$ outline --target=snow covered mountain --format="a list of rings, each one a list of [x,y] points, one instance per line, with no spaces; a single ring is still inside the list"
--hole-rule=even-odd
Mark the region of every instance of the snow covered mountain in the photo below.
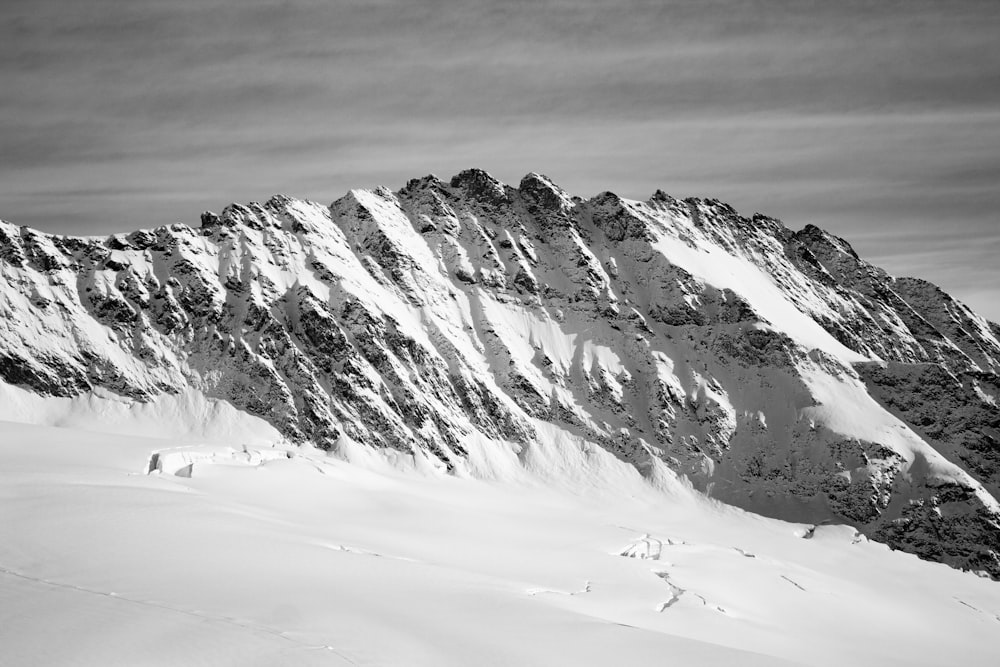
[[[680,474],[711,497],[767,516],[808,523],[846,523],[878,541],[925,558],[1000,577],[1000,329],[926,281],[893,277],[859,258],[846,242],[810,225],[795,233],[768,216],[743,217],[716,200],[677,200],[659,191],[643,203],[604,193],[586,201],[569,195],[543,175],[528,174],[515,189],[478,170],[468,170],[445,182],[428,175],[398,190],[354,190],[328,207],[283,196],[202,215],[200,227],[176,225],[103,238],[60,237],[0,222],[0,380],[36,394],[55,397],[113,396],[137,404],[193,393],[223,400],[269,423],[288,441],[344,451],[360,445],[422,458],[443,469],[487,477],[498,474],[490,449],[515,451],[522,465],[532,466],[541,442],[564,436],[608,451],[653,482],[666,484]]]

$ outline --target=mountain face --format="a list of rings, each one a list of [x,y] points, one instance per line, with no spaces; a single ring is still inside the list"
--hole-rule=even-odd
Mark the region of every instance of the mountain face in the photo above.
[[[50,396],[78,396],[101,389],[137,402],[194,389],[267,420],[289,440],[335,450],[349,441],[430,458],[444,468],[477,470],[464,445],[473,437],[524,453],[554,428],[611,452],[653,479],[672,470],[714,498],[763,514],[797,521],[846,523],[895,548],[1000,579],[1000,329],[926,281],[894,277],[859,258],[846,242],[811,225],[796,233],[768,216],[745,217],[714,199],[677,200],[659,191],[643,203],[604,193],[586,201],[569,195],[543,175],[528,174],[515,189],[477,169],[444,182],[432,176],[410,181],[399,192],[354,190],[328,207],[283,196],[202,215],[200,227],[175,225],[103,238],[62,237],[0,222],[0,380]]]

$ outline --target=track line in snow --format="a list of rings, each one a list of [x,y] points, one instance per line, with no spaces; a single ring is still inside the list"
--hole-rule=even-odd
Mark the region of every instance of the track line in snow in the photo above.
[[[982,613],[982,611],[974,606],[956,597],[955,600],[961,604],[975,611]]]
[[[252,632],[269,635],[281,639],[304,649],[329,651],[353,666],[361,664],[331,646],[324,644],[313,644],[296,639],[283,630],[222,615],[175,607],[164,603],[122,596],[112,591],[103,591],[63,582],[59,582],[29,575],[1,566],[0,574],[42,585],[106,598],[124,603],[158,609],[188,616],[211,622],[216,622]]]
[[[334,551],[372,557],[416,563],[421,562],[415,559],[407,557],[390,554],[386,554],[348,545],[340,544],[331,544],[323,543],[318,546]]]
[[[806,591],[806,589],[795,581],[784,575],[780,575],[782,579],[786,580],[797,588],[803,591]]]
[[[1000,615],[992,614],[989,613],[972,605],[957,597],[953,598],[960,604],[966,607],[986,616],[991,617],[998,622],[1000,622]]]

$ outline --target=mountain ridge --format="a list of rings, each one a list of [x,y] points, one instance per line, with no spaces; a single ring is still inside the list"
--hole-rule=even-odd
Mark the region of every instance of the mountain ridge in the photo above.
[[[401,190],[353,190],[328,207],[282,195],[201,215],[201,226],[171,225],[101,238],[53,236],[0,221],[3,302],[0,311],[0,380],[44,394],[73,397],[100,387],[141,401],[194,388],[271,422],[287,439],[336,450],[342,438],[404,452],[425,451],[448,470],[464,465],[463,438],[481,437],[519,452],[531,447],[544,421],[608,450],[648,475],[680,473],[715,498],[783,519],[848,522],[874,538],[932,560],[1000,577],[1000,417],[1000,329],[924,280],[893,277],[861,259],[848,243],[810,224],[796,232],[763,213],[747,218],[715,199],[675,199],[659,190],[643,203],[606,192],[586,200],[571,196],[545,176],[531,172],[514,188],[475,168],[443,181],[433,175],[411,180]]]

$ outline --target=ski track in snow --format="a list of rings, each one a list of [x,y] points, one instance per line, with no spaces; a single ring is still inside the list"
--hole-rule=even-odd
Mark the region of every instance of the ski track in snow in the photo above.
[[[322,547],[339,552],[372,557],[416,563],[421,562],[416,559],[395,555],[391,555],[360,548],[341,544],[331,545],[325,543]]]
[[[621,660],[646,661],[652,653],[636,652],[635,641],[647,641],[652,651],[670,652],[676,637],[711,645],[715,657],[720,636],[738,650],[825,667],[871,662],[894,667],[934,666],[959,649],[971,651],[970,665],[989,667],[999,645],[992,631],[998,594],[996,584],[863,541],[854,544],[854,528],[825,525],[807,541],[799,538],[807,526],[764,519],[689,496],[668,501],[619,460],[595,450],[585,470],[602,484],[588,498],[547,484],[525,485],[490,483],[375,463],[358,465],[304,450],[248,470],[244,463],[258,460],[237,449],[235,466],[223,445],[214,449],[224,461],[187,480],[170,474],[136,475],[151,451],[168,451],[161,443],[73,430],[0,424],[0,544],[6,544],[1,577],[29,582],[24,591],[46,586],[74,592],[69,613],[85,614],[101,605],[95,598],[119,600],[121,604],[164,611],[143,616],[168,631],[188,625],[180,615],[238,629],[247,642],[256,636],[281,638],[293,650],[324,651],[347,664],[366,663],[369,653],[385,664],[471,664],[467,657],[505,636],[478,632],[480,615],[527,638],[507,664],[522,664],[549,636],[549,625],[567,628],[549,658],[612,626],[635,628],[645,635],[606,636]],[[0,627],[1,644],[16,655],[31,655],[28,641]],[[348,634],[330,637],[310,627],[342,629],[363,607],[368,615]],[[575,656],[575,664],[612,664],[589,645]],[[74,572],[70,575],[37,576],[36,554],[56,554],[44,573]],[[399,640],[429,656],[420,661],[392,651]],[[843,635],[831,639],[815,629],[841,623]],[[695,659],[676,653],[681,664],[742,664]],[[27,630],[44,632],[45,618],[28,616]],[[311,622],[272,606],[285,600]],[[769,637],[760,626],[787,628],[784,637]],[[556,450],[562,462],[573,461],[574,449]],[[880,619],[889,619],[874,638],[869,629]],[[388,642],[366,639],[369,632],[384,632]],[[162,493],[174,487],[195,489],[191,494]],[[58,557],[83,559],[68,568]],[[123,530],[134,538],[118,543]]]
[[[251,632],[273,636],[304,649],[329,651],[353,666],[360,664],[330,645],[308,643],[290,636],[287,632],[279,629],[227,616],[177,607],[160,602],[126,597],[111,591],[101,591],[73,584],[32,576],[0,566],[0,574],[46,586],[102,597],[123,603],[148,607],[193,617],[213,623],[220,623]]]
[[[960,604],[973,610],[998,622],[1000,622],[1000,614],[991,614],[970,604],[959,598],[955,597],[954,599]]]
[[[780,575],[782,579],[787,581],[800,590],[806,592],[806,589],[802,586],[790,578],[784,575]]]

